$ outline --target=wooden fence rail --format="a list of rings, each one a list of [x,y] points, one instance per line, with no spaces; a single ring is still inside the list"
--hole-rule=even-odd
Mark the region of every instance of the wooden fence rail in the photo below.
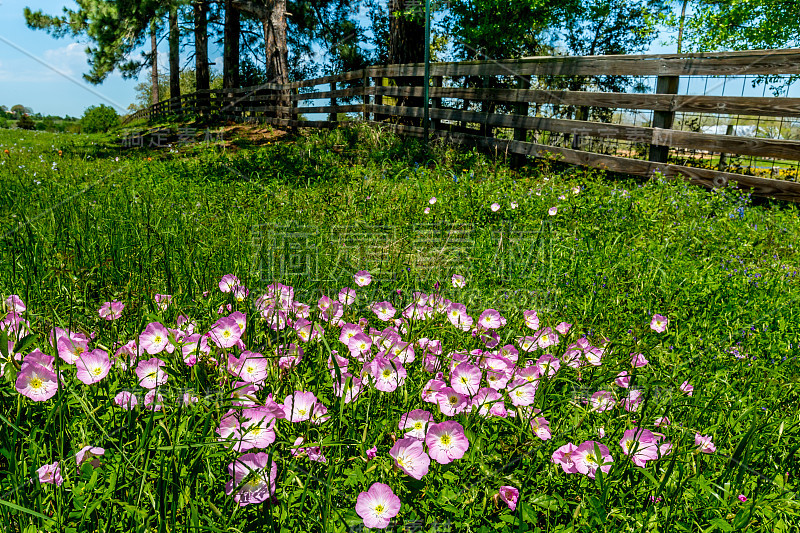
[[[705,187],[720,187],[732,182],[756,194],[800,202],[800,166],[800,140],[730,135],[734,128],[730,124],[725,135],[673,129],[677,114],[714,115],[729,122],[744,116],[750,119],[783,120],[800,117],[800,98],[768,96],[716,96],[704,94],[679,94],[682,78],[702,76],[783,76],[800,74],[800,49],[714,53],[573,57],[540,57],[512,60],[433,63],[430,68],[429,109],[432,135],[457,143],[476,145],[516,155],[516,159],[530,157],[555,158],[568,163],[644,176],[658,172],[671,177],[683,177]],[[255,87],[198,91],[173,100],[164,100],[126,118],[153,120],[175,114],[201,116],[210,120],[252,120],[289,128],[337,126],[341,113],[354,114],[367,123],[388,126],[402,135],[422,136],[424,64],[378,66],[286,84],[265,84]],[[654,93],[604,92],[589,80],[593,77],[654,77]],[[729,171],[728,163],[731,156],[766,158],[774,168],[787,170],[787,179],[772,179]],[[643,110],[652,114],[648,124],[609,123],[608,117],[619,110]],[[718,155],[717,168],[694,166],[695,161],[676,157],[682,151]],[[637,148],[640,153],[632,154],[633,148],[610,153],[585,148],[587,144],[614,142]],[[392,79],[401,77],[414,82],[409,86],[397,86]],[[327,115],[323,120],[302,120],[308,114]],[[591,109],[605,111],[599,118],[589,119]],[[800,139],[799,123],[793,136]]]

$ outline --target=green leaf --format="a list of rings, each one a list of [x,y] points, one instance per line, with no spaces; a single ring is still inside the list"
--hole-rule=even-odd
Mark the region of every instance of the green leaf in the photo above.
[[[723,531],[727,532],[734,531],[734,529],[728,522],[723,519],[719,518],[714,518],[710,520],[711,525],[712,524]]]
[[[28,349],[37,339],[35,334],[31,333],[25,337],[14,346],[14,353],[22,353],[28,350]],[[0,338],[0,349],[2,349],[3,344]],[[4,344],[7,346],[7,343]]]
[[[13,503],[4,500],[0,500],[0,504],[4,505],[8,507],[17,511],[31,515],[42,519],[43,520],[48,520],[48,517],[42,514],[32,510],[25,508]]]
[[[1,352],[4,358],[8,358],[9,353],[8,348],[8,336],[5,330],[0,330],[0,354]]]
[[[559,507],[559,501],[555,497],[542,494],[538,494],[540,495],[535,495],[527,499],[527,502],[531,505],[535,506],[548,511],[556,511]]]

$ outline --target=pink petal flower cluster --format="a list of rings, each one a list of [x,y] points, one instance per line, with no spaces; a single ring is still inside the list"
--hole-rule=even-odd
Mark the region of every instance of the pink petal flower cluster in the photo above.
[[[109,321],[115,320],[121,317],[125,304],[121,302],[115,301],[105,302],[98,311],[99,316]]]
[[[637,466],[642,467],[646,466],[647,461],[655,460],[668,454],[671,450],[671,443],[666,442],[660,443],[664,435],[656,434],[649,430],[641,428],[633,428],[625,431],[621,440],[620,445],[624,454],[630,457],[633,463]]]
[[[309,460],[322,463],[327,463],[327,460],[323,454],[320,446],[300,447],[304,441],[304,437],[298,437],[294,443],[295,448],[291,452],[292,456],[296,457],[301,456],[307,456]]]
[[[575,446],[573,443],[568,443],[560,447],[552,454],[551,461],[560,465],[565,473],[579,473],[587,475],[591,478],[594,478],[599,468],[604,474],[609,472],[613,459],[607,446],[597,441],[586,441],[579,446]]]
[[[15,387],[18,393],[36,402],[46,401],[54,396],[59,388],[58,380],[53,368],[53,357],[44,354],[38,350],[35,350],[23,358],[20,371],[17,375],[15,383]]]
[[[85,463],[89,464],[94,468],[98,468],[100,465],[100,460],[99,458],[105,454],[105,450],[99,447],[85,446],[76,455],[76,463],[78,467]]]
[[[695,438],[695,445],[699,446],[699,450],[703,453],[707,453],[708,454],[716,452],[716,447],[712,440],[712,436],[704,436],[699,433],[696,433]]]

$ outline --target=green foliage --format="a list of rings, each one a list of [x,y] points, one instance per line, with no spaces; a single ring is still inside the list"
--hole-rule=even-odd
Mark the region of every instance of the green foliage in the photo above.
[[[16,124],[17,128],[27,130],[31,130],[35,129],[35,123],[32,118],[28,115],[23,115],[17,120]]]
[[[106,132],[119,125],[119,116],[114,108],[103,104],[96,106],[91,106],[86,109],[80,121],[81,129],[86,133],[95,133]]]
[[[130,59],[135,51],[143,45],[151,21],[156,15],[158,10],[168,7],[164,3],[151,0],[121,1],[99,0],[76,0],[77,9],[64,7],[62,16],[45,15],[41,10],[35,12],[26,7],[24,11],[26,23],[30,29],[42,29],[57,38],[68,36],[85,36],[91,41],[88,51],[91,70],[82,76],[91,83],[98,84],[105,80],[110,73],[118,68],[125,78],[135,77],[148,62],[150,56],[144,53],[142,58]]]
[[[148,107],[151,103],[152,85],[149,79],[135,85],[136,97],[136,103],[135,108],[140,109]],[[196,75],[192,68],[181,71],[179,78],[181,94],[183,95],[193,93],[196,89]],[[158,84],[159,88],[159,99],[162,101],[170,98],[169,76],[169,72],[160,72]],[[218,72],[210,71],[210,89],[221,89],[223,85],[223,76]]]
[[[713,2],[690,0],[684,25],[684,34],[682,48],[683,52],[726,50],[751,50],[785,48],[793,48],[800,45],[800,0],[747,0],[717,0]],[[669,24],[675,29],[680,26],[679,12],[669,19]]]
[[[33,113],[31,109],[20,104],[17,104],[11,107],[10,111],[13,115],[13,118],[18,119],[24,115]]]

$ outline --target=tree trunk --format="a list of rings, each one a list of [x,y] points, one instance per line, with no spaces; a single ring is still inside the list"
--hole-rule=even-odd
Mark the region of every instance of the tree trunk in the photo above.
[[[390,35],[389,52],[389,64],[419,63],[424,62],[425,53],[424,46],[425,40],[424,9],[420,10],[421,2],[410,0],[390,0],[389,31]],[[422,107],[423,103],[421,98],[414,97],[406,98],[397,98],[397,106],[403,105],[411,107]],[[399,77],[395,79],[398,86],[411,86],[416,80],[412,77]],[[412,15],[401,15],[413,7],[417,7]],[[419,119],[406,119],[407,122],[419,125]]]
[[[151,104],[155,106],[159,101],[158,70],[157,29],[157,19],[154,18],[151,22],[150,35],[151,33],[151,52],[152,56],[151,61]]]
[[[264,31],[267,83],[284,84],[288,83],[288,54],[286,16],[286,0],[265,0],[265,4],[239,0],[233,0],[233,6],[262,20]],[[279,91],[276,102],[276,106],[289,107],[289,90]],[[283,118],[287,114],[281,111],[275,115],[279,118]]]
[[[267,62],[267,80],[272,83],[283,84],[288,83],[288,53],[286,19],[286,0],[274,0],[268,17],[264,19],[265,47]],[[276,104],[280,107],[289,107],[289,92],[281,90],[278,94]],[[286,113],[279,110],[276,114],[277,119],[286,118]]]
[[[287,70],[288,54],[286,26],[286,0],[274,0],[268,3],[269,10],[267,16],[263,19],[265,40],[265,49],[267,60],[267,82],[283,84],[288,82],[288,74]]]
[[[225,0],[224,44],[223,61],[223,88],[238,88],[240,83],[239,78],[240,27],[240,13],[233,5],[233,0]]]
[[[170,81],[170,90],[171,108],[173,112],[179,112],[181,107],[180,100],[181,95],[180,82],[180,37],[178,23],[178,12],[177,5],[173,5],[170,9],[168,17],[169,23],[169,59]]]
[[[193,6],[194,14],[195,57],[196,77],[196,88],[197,92],[210,89],[210,79],[208,59],[208,36],[207,29],[208,23],[207,19],[208,5],[205,0],[197,0]],[[207,115],[210,101],[209,93],[199,93],[197,98],[198,106],[203,113]]]

